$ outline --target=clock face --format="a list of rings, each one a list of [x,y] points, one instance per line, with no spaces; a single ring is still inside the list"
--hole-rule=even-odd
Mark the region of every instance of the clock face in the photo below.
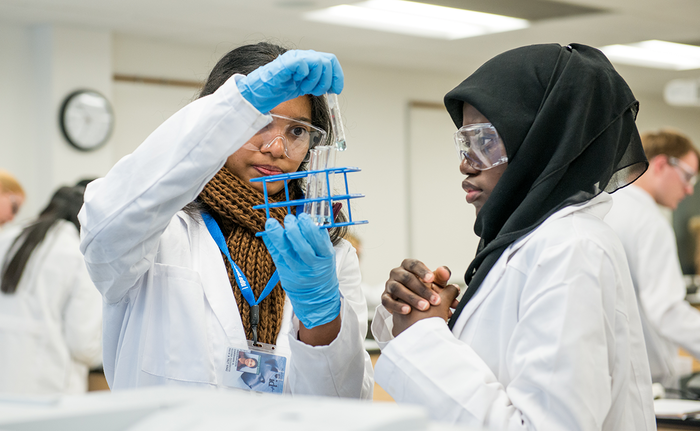
[[[80,150],[87,151],[93,150],[106,143],[112,131],[114,120],[113,112],[109,102],[105,97],[95,91],[87,90],[80,90],[69,95],[65,100],[62,106],[60,116],[60,123],[63,134],[70,144]]]

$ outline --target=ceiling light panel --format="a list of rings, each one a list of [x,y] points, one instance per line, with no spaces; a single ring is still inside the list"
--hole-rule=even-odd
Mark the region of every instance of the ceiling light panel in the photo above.
[[[417,36],[452,40],[525,28],[529,25],[527,20],[485,13],[400,0],[371,0],[349,5],[340,5],[304,14],[304,18],[313,21]]]
[[[605,13],[603,9],[558,1],[544,0],[421,0],[422,2],[436,5],[483,12],[525,19],[531,21],[545,20],[566,17],[573,17],[596,13]]]
[[[700,47],[697,46],[654,40],[647,41],[623,45],[611,45],[600,48],[611,61],[619,63],[652,68],[675,70],[688,70],[700,68]]]

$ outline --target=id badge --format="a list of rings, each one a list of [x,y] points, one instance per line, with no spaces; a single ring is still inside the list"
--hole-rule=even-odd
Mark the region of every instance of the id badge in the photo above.
[[[247,345],[236,345],[227,347],[223,384],[228,387],[264,393],[283,393],[287,380],[287,370],[289,363],[289,354],[282,353],[277,346],[260,343],[253,344],[252,340],[247,340]]]

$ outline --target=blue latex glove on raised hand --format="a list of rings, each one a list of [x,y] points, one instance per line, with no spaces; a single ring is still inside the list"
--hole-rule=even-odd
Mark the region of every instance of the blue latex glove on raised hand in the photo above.
[[[306,94],[311,94],[319,96],[329,92],[338,94],[342,91],[344,84],[344,77],[342,69],[336,57],[332,54],[310,51],[292,50],[286,52],[271,62],[258,68],[237,82],[238,89],[243,97],[262,113],[267,113],[281,103]]]
[[[310,329],[333,321],[340,314],[340,298],[339,285],[336,273],[335,254],[327,229],[317,227],[306,213],[302,213],[297,217],[290,215],[285,216],[285,229],[274,219],[267,219],[263,240],[275,263],[282,285],[293,306],[296,315],[306,328]]]

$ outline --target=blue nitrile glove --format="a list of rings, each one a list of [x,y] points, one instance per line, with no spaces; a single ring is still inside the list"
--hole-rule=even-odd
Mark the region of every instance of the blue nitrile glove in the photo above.
[[[317,227],[306,213],[301,213],[298,218],[289,214],[285,218],[285,228],[282,228],[278,221],[271,218],[267,220],[263,240],[275,263],[282,285],[293,306],[296,315],[306,328],[312,328],[332,321],[340,314],[340,298],[339,285],[336,272],[335,253],[327,229]]]
[[[344,84],[344,77],[342,69],[335,55],[327,53],[316,52],[312,50],[292,50],[284,53],[271,62],[255,70],[237,82],[238,89],[243,97],[262,113],[266,113],[281,103],[306,94],[311,94],[318,96],[330,92],[338,94],[342,91]]]

